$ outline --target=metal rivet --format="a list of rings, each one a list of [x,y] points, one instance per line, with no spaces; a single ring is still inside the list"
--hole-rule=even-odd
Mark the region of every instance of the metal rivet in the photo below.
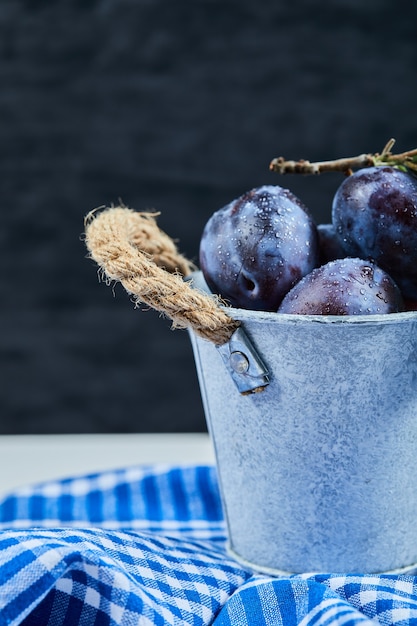
[[[249,368],[249,361],[245,354],[239,351],[235,351],[230,354],[230,364],[233,370],[237,373],[241,374],[247,372]]]

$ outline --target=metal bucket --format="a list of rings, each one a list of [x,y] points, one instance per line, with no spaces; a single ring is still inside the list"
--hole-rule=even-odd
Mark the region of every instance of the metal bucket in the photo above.
[[[417,566],[417,312],[376,316],[344,317],[286,315],[227,308],[229,315],[242,322],[242,326],[268,371],[269,383],[262,392],[242,396],[236,388],[215,345],[190,332],[208,427],[214,444],[224,511],[228,526],[229,552],[238,560],[256,571],[279,575],[306,572],[412,572]]]

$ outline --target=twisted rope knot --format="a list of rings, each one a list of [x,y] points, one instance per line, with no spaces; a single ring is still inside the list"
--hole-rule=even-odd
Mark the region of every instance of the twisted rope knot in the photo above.
[[[144,303],[167,316],[172,320],[174,328],[192,328],[196,334],[218,345],[226,343],[239,325],[237,321],[227,315],[217,298],[192,288],[189,282],[184,282],[183,277],[190,275],[194,269],[193,264],[178,252],[175,242],[157,226],[157,213],[137,212],[124,206],[108,208],[100,212],[90,212],[85,219],[85,240],[89,255],[99,266],[108,280],[113,280],[121,283],[127,292],[133,296],[136,303]]]

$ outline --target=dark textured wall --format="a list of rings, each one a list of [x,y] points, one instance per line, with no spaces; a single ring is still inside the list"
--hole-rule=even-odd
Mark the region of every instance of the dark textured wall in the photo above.
[[[87,258],[81,237],[84,215],[94,207],[122,201],[133,208],[161,210],[160,226],[178,240],[182,251],[196,261],[200,232],[211,213],[253,186],[273,181],[291,188],[312,210],[318,222],[329,220],[332,195],[341,179],[331,174],[315,178],[278,178],[267,170],[270,159],[281,154],[291,158],[325,159],[381,149],[388,137],[395,136],[399,151],[417,146],[417,43],[415,34],[417,3],[391,0],[310,1],[154,0],[3,0],[0,7],[0,199],[1,203],[0,328],[0,433],[47,432],[195,431],[206,428],[187,333],[171,330],[169,322],[151,311],[136,311],[121,288],[113,290],[98,282],[96,268]]]

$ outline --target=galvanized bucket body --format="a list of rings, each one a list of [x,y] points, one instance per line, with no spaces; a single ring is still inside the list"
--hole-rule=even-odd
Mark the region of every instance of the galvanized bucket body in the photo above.
[[[190,332],[208,427],[214,444],[221,491],[229,538],[229,550],[237,559],[258,571],[275,574],[308,572],[366,572],[413,571],[417,562],[417,313],[353,317],[299,316],[230,309],[230,315],[240,321],[269,372],[270,383],[262,393],[241,395],[233,383],[215,346]]]

